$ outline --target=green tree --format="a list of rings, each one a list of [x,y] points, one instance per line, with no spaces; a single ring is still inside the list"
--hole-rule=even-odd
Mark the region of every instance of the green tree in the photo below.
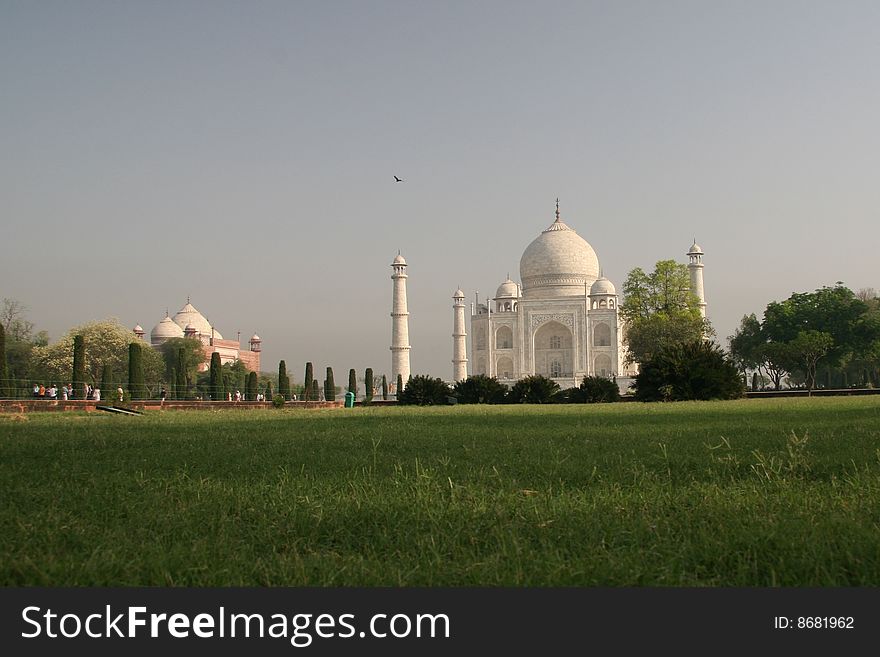
[[[502,384],[494,377],[478,374],[456,382],[453,387],[453,394],[457,399],[458,403],[467,404],[499,404],[504,402],[507,391],[507,387]]]
[[[816,384],[816,371],[817,363],[834,347],[834,339],[828,333],[812,330],[799,332],[795,338],[787,343],[788,355],[792,362],[797,364],[804,373],[806,386],[810,395]]]
[[[762,364],[761,349],[766,344],[767,339],[760,322],[754,313],[743,317],[733,336],[728,337],[730,358],[743,374],[756,369]]]
[[[314,378],[313,366],[312,362],[307,362],[305,366],[305,371],[302,395],[301,394],[303,400],[308,400],[311,398],[312,386],[312,382]]]
[[[314,401],[320,401],[320,385],[317,379],[313,379],[310,394],[310,399]]]
[[[180,400],[184,400],[188,398],[189,387],[195,379],[197,372],[193,374],[191,379],[188,373],[187,353],[185,348],[179,348],[177,354],[177,362],[175,370],[175,390],[174,398]]]
[[[10,383],[7,363],[5,329],[1,323],[0,326],[0,399],[9,396]]]
[[[129,344],[128,388],[128,392],[133,400],[143,399],[147,396],[144,376],[143,361],[142,357],[144,347],[135,342]]]
[[[365,386],[364,401],[368,403],[372,401],[373,395],[373,372],[372,368],[366,368],[365,372],[364,383]]]
[[[632,269],[623,286],[624,300],[620,307],[620,313],[626,324],[625,340],[628,351],[628,359],[632,362],[642,362],[659,350],[705,338],[713,334],[711,326],[701,315],[698,298],[690,290],[689,274],[686,266],[671,260],[664,260],[656,263],[654,271],[647,275],[641,268]]]
[[[608,378],[599,376],[585,376],[580,384],[577,388],[573,388],[569,393],[569,401],[573,403],[602,403],[618,401],[620,396],[617,383]]]
[[[418,375],[410,378],[403,392],[398,394],[398,402],[403,405],[447,405],[451,391],[448,385],[441,379],[424,375]]]
[[[216,352],[211,354],[210,366],[209,370],[210,374],[209,392],[211,400],[215,401],[219,401],[225,398],[223,381],[222,376],[222,369],[220,354]]]
[[[99,388],[102,392],[102,397],[109,398],[113,390],[113,379],[112,370],[110,366],[106,364],[102,366],[100,382]]]
[[[553,402],[555,396],[560,390],[558,383],[542,375],[532,375],[523,378],[516,382],[509,392],[506,400],[510,403],[544,404]]]
[[[82,397],[85,384],[85,340],[83,334],[74,336],[73,343],[72,381],[75,393],[74,397]]]
[[[384,373],[382,376],[382,385],[381,383],[382,391],[382,397],[383,401],[388,401],[388,386],[387,379]]]
[[[400,396],[405,390],[401,374],[398,374],[396,384],[396,399],[400,400]]]
[[[738,370],[717,345],[700,340],[684,345],[675,346],[664,349],[642,364],[634,385],[636,399],[640,401],[664,401],[730,399],[740,397],[743,391],[743,384]]]
[[[248,373],[245,395],[247,401],[256,401],[258,389],[257,378],[257,373],[253,371]]]
[[[284,360],[279,361],[278,376],[278,393],[286,400],[284,401],[290,400],[290,382],[286,370],[286,364]]]
[[[199,340],[191,338],[172,338],[165,341],[159,348],[165,367],[166,378],[171,381],[171,371],[175,370],[178,376],[182,375],[185,385],[177,387],[184,390],[196,380],[199,366],[205,362],[206,358],[203,346]]]
[[[4,298],[0,307],[0,323],[4,330],[6,342],[7,378],[19,380],[31,378],[38,380],[45,377],[32,362],[32,353],[35,347],[44,347],[49,344],[47,331],[34,332],[34,324],[25,318],[26,306],[17,300]],[[52,373],[52,378],[57,377],[66,381],[70,373],[68,368],[62,376]]]
[[[268,401],[272,400],[273,396],[273,390],[271,381],[266,382],[265,395],[265,399]]]
[[[331,367],[326,367],[326,378],[324,384],[324,396],[326,401],[336,401],[336,391],[333,371]]]
[[[357,400],[358,390],[356,376],[356,372],[354,369],[350,369],[349,374],[347,391],[353,393]]]

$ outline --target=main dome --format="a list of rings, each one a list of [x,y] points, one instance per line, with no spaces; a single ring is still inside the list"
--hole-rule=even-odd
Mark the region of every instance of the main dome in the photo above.
[[[584,296],[585,286],[593,283],[599,277],[599,261],[591,245],[560,219],[557,206],[557,216],[555,221],[535,239],[529,245],[523,253],[520,263],[520,275],[522,283],[522,293],[524,298],[550,298],[568,296]]]
[[[211,336],[218,340],[222,339],[222,335],[215,328],[212,335],[212,327],[210,323],[188,300],[187,304],[171,319],[183,330],[191,324],[198,334],[206,336]]]

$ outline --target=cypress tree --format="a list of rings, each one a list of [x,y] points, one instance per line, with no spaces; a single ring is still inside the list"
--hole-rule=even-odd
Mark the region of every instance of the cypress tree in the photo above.
[[[373,372],[372,368],[367,368],[365,371],[365,393],[364,398],[367,403],[372,402],[373,394]]]
[[[9,391],[11,387],[9,384],[7,363],[5,347],[5,330],[2,324],[0,324],[0,398],[3,398],[9,395]]]
[[[282,395],[286,401],[290,399],[289,379],[286,372],[286,363],[282,359],[279,363],[278,378],[279,376],[278,385],[278,394]]]
[[[102,394],[102,398],[109,398],[112,390],[112,372],[110,366],[105,363],[102,367],[100,385],[100,389]]]
[[[388,399],[388,388],[387,379],[385,373],[382,376],[382,399],[386,402]]]
[[[396,384],[396,398],[399,399],[404,390],[404,388],[401,374],[398,374]]]
[[[335,401],[336,399],[334,375],[331,367],[327,367],[326,372],[326,376],[324,388],[324,392],[325,400],[330,401]]]
[[[134,342],[129,344],[129,368],[128,385],[129,393],[132,399],[143,399],[145,395],[144,373],[143,369],[141,348],[139,344]]]
[[[169,398],[174,400],[178,399],[177,386],[177,372],[176,368],[172,368],[170,376],[170,383]]]
[[[246,401],[256,401],[258,387],[257,380],[257,376],[256,372],[251,371],[248,375],[246,383],[246,388],[245,392],[246,396]]]
[[[304,384],[303,391],[303,400],[307,400],[312,399],[312,390],[313,386],[312,382],[314,378],[312,362],[307,362],[305,366]]]
[[[317,379],[313,379],[312,382],[310,397],[313,401],[319,401],[320,395],[319,383]]]
[[[175,399],[182,400],[187,398],[187,374],[184,360],[185,358],[185,354],[184,349],[180,348],[177,353],[176,381],[175,382]]]
[[[209,385],[209,393],[212,400],[217,401],[221,400],[224,391],[222,376],[220,353],[215,352],[211,354]]]
[[[353,393],[356,401],[358,392],[357,388],[356,373],[354,369],[350,369],[349,374],[348,391]]]
[[[756,371],[754,374],[753,372],[752,383],[752,390],[755,391],[758,389],[758,375]]]
[[[271,401],[273,397],[273,391],[271,381],[270,381],[266,383],[265,395],[266,401]]]
[[[84,361],[85,353],[84,337],[81,335],[74,336],[73,351],[73,361],[72,384],[74,391],[73,398],[84,398],[85,374],[85,365]]]

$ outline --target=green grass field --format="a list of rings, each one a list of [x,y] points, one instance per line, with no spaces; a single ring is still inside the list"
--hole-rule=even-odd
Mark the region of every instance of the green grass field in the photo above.
[[[155,411],[139,418],[92,414],[30,414],[24,419],[0,415],[0,478],[3,494],[0,540],[0,585],[492,585],[660,585],[815,586],[880,584],[880,397],[761,400],[709,403],[358,409],[313,411]]]

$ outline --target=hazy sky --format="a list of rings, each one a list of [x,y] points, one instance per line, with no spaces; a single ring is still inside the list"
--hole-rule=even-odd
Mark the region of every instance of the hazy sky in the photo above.
[[[876,256],[880,233],[880,2],[870,1],[605,2],[266,2],[41,2],[0,0],[0,294],[28,304],[29,318],[56,338],[74,324],[110,316],[149,329],[191,299],[227,338],[258,332],[264,340],[264,370],[284,358],[299,381],[305,360],[334,368],[338,382],[350,367],[390,371],[391,261],[399,248],[408,261],[412,371],[451,378],[452,291],[492,293],[509,272],[518,281],[519,258],[529,242],[551,223],[558,195],[564,220],[594,246],[606,274],[619,288],[629,269],[672,257],[682,262],[694,236],[704,249],[708,313],[724,343],[744,313],[761,313],[768,301],[842,281],[854,289],[880,286]]]

